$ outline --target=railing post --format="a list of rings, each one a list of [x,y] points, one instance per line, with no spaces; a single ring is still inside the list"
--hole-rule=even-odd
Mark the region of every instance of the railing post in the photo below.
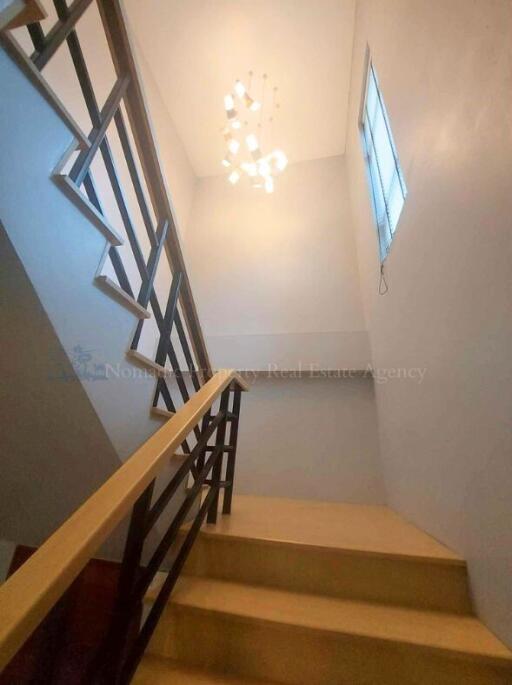
[[[135,503],[133,508],[126,540],[118,584],[117,597],[111,622],[104,645],[93,665],[89,675],[92,682],[98,685],[118,685],[130,631],[136,612],[132,600],[133,593],[140,571],[143,548],[146,535],[147,520],[153,494],[155,480],[146,489]]]
[[[227,483],[224,493],[222,514],[230,514],[231,510],[233,490],[235,470],[236,454],[238,434],[239,419],[241,402],[241,390],[239,386],[235,385],[233,391],[234,394],[232,411],[230,419],[230,428],[229,443],[230,449],[228,452],[226,472],[226,479]]]
[[[212,470],[211,487],[216,491],[212,498],[212,502],[208,511],[207,520],[208,523],[216,523],[217,519],[217,515],[219,498],[219,490],[222,473],[223,451],[216,462]],[[216,446],[224,450],[229,402],[229,395],[230,391],[229,386],[222,392],[219,411],[223,416],[222,420],[217,429],[216,438]]]

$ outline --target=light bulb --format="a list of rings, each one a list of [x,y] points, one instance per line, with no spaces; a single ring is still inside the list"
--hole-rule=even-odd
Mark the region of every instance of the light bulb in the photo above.
[[[274,158],[276,167],[280,171],[284,171],[288,163],[287,158],[285,154],[282,150],[276,150],[271,154]]]
[[[225,109],[227,112],[234,109],[234,100],[231,94],[227,94],[224,98],[224,103]]]
[[[238,170],[239,169],[235,169],[229,174],[228,178],[229,182],[234,185],[238,182],[240,178],[240,174]]]
[[[255,135],[256,134],[250,133],[246,138],[246,143],[248,148],[250,152],[253,152],[258,149],[259,146],[258,141]]]
[[[259,174],[263,177],[267,177],[270,176],[271,172],[271,167],[269,162],[267,158],[265,158],[260,160],[258,167]]]
[[[251,177],[255,177],[258,175],[258,171],[256,163],[244,162],[241,166],[244,171]]]
[[[240,145],[239,141],[233,138],[228,142],[228,148],[230,152],[234,155],[238,152]]]
[[[229,120],[235,119],[237,117],[237,113],[234,107],[234,101],[232,96],[233,95],[229,94],[224,97],[224,104],[227,116]]]
[[[241,122],[237,119],[236,119],[231,122],[231,126],[232,128],[237,130],[241,128]]]
[[[222,161],[223,162],[221,162],[224,167],[228,167],[231,166],[231,155],[228,153]]]
[[[274,190],[274,182],[273,177],[269,176],[265,178],[265,189],[267,193],[272,193]]]
[[[236,94],[239,98],[243,98],[246,92],[245,86],[244,85],[241,81],[237,80],[235,83],[234,89]]]

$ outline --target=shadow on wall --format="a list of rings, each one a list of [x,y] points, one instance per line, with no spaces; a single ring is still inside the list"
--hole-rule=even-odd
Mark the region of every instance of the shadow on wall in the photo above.
[[[337,378],[305,377],[270,378],[266,375],[261,375],[252,381],[251,392],[247,393],[242,411],[237,462],[236,493],[374,504],[384,504],[384,489],[379,467],[378,452],[377,419],[372,377]]]
[[[0,494],[0,537],[20,543],[37,546],[81,504],[120,465],[120,461],[81,384],[76,381],[75,373],[5,232],[0,224],[0,254],[2,263],[0,289],[4,296],[2,300],[1,375],[0,411],[2,418],[2,446],[0,456],[2,471]],[[55,377],[55,364],[76,382],[67,382]]]

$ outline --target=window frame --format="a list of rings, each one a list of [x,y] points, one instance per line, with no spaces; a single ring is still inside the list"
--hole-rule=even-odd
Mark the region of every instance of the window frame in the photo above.
[[[393,135],[387,111],[369,46],[366,47],[363,84],[358,121],[359,128],[372,209],[378,240],[378,247],[380,263],[383,264],[389,254],[396,235],[407,197],[408,191]],[[370,78],[374,79],[378,101],[381,109],[388,139],[394,163],[395,171],[401,191],[403,202],[399,215],[392,229],[388,202],[390,196],[385,194],[381,177],[377,182],[381,186],[376,188],[372,171],[370,154],[368,148],[365,122],[367,111],[366,107],[370,82]],[[390,239],[384,238],[381,233],[382,227],[378,218],[378,207],[376,195],[377,188],[384,204]],[[375,154],[375,164],[379,167],[377,154]],[[373,129],[368,126],[371,134]]]

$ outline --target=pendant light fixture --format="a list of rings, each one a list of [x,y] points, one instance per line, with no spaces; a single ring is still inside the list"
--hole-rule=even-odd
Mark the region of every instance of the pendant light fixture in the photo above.
[[[249,72],[248,87],[239,79],[235,81],[232,91],[224,96],[224,106],[228,124],[221,130],[227,146],[227,152],[221,164],[230,170],[227,177],[231,185],[236,185],[243,175],[247,176],[253,188],[263,189],[268,193],[274,192],[275,178],[286,169],[288,161],[284,152],[280,149],[275,149],[264,155],[262,151],[262,144],[269,145],[275,113],[279,106],[276,100],[277,87],[273,89],[272,103],[265,104],[265,93],[267,82],[267,74],[262,75],[261,99],[254,99],[249,92],[252,88],[253,72]]]

